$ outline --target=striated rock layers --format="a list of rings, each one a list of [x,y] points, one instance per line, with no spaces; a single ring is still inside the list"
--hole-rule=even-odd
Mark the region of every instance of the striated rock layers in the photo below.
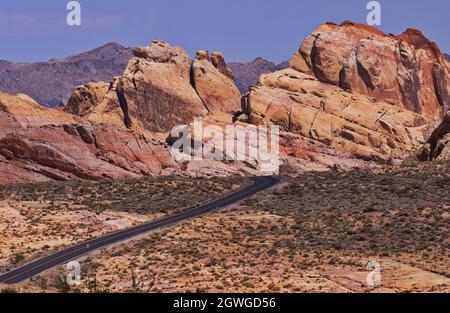
[[[173,173],[177,168],[165,146],[158,141],[112,125],[83,123],[80,118],[54,109],[49,109],[41,106],[29,97],[22,95],[12,96],[0,92],[0,173],[0,183],[18,183],[49,180],[96,179],[131,177],[138,177],[142,175],[161,175]]]
[[[367,96],[349,93],[336,86],[321,82],[313,76],[290,69],[260,76],[259,86],[252,87],[243,102],[243,110],[247,117],[248,122],[256,124],[279,124],[282,130],[300,135],[367,161],[373,161],[386,164],[405,157],[417,149],[425,140],[424,136],[428,128],[428,118],[394,105]]]
[[[417,113],[440,117],[450,109],[450,65],[436,44],[427,39],[419,30],[409,29],[399,36],[388,35],[370,26],[348,22],[339,25],[332,23],[327,23],[320,26],[304,40],[299,50],[292,58],[289,63],[291,68],[314,76],[323,82],[339,86],[348,91],[368,95],[383,101],[406,108]]]

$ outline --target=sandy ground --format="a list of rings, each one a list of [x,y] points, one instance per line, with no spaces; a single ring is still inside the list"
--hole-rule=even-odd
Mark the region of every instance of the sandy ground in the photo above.
[[[82,279],[79,285],[70,288],[63,283],[68,270],[61,267],[34,278],[32,281],[12,287],[21,292],[37,291],[52,292],[74,291],[89,292],[450,292],[449,251],[450,183],[450,162],[411,167],[391,168],[374,172],[330,172],[305,174],[297,177],[283,177],[283,183],[273,190],[259,194],[227,209],[158,231],[133,241],[100,251],[80,261]],[[21,224],[24,214],[20,208],[5,211]],[[98,217],[97,222],[105,227],[118,227],[124,221],[107,223]],[[140,217],[131,215],[129,223]],[[121,219],[113,215],[113,221]]]
[[[156,219],[197,205],[239,188],[248,181],[244,178],[214,179],[197,179],[193,182],[185,179],[169,178],[149,178],[144,180],[133,180],[101,182],[49,183],[8,186],[0,186],[0,231],[2,235],[0,242],[0,270],[5,270],[79,242]]]
[[[258,235],[254,229],[259,227],[266,229],[286,226],[294,222],[291,219],[263,212],[247,211],[236,206],[233,210],[209,215],[166,230],[150,234],[147,238],[105,250],[82,261],[82,284],[74,288],[84,292],[282,292],[450,292],[450,279],[446,276],[411,264],[421,258],[420,254],[406,254],[391,257],[334,251],[323,251],[318,252],[296,249],[290,249],[279,244],[280,240],[296,240],[288,236],[280,236],[268,230],[265,235]],[[18,287],[25,291],[39,290],[39,286],[45,286],[45,291],[58,292],[61,287],[53,282],[67,274],[67,270],[60,268],[39,277],[35,281]],[[380,286],[369,286],[367,279],[370,270],[366,267],[371,260],[380,263]]]

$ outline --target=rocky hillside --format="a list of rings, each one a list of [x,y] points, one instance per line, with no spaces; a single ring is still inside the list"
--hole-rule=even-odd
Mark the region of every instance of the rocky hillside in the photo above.
[[[270,73],[287,68],[288,66],[287,62],[284,62],[277,65],[260,57],[250,62],[244,63],[229,63],[229,66],[233,73],[235,78],[236,84],[241,92],[242,93],[246,93],[249,89],[250,86],[256,85],[260,75]]]
[[[122,74],[131,55],[131,49],[123,47],[115,43],[110,43],[93,50],[73,56],[62,59],[53,59],[47,62],[43,62],[28,64],[16,64],[5,61],[0,61],[0,91],[11,93],[23,93],[32,97],[41,104],[50,107],[55,107],[64,105],[75,87],[93,81],[109,81],[114,77]]]
[[[0,92],[0,173],[0,183],[27,182],[53,180],[98,179],[128,177],[138,177],[143,174],[163,174],[164,168],[176,167],[169,153],[165,150],[164,145],[157,141],[132,132],[126,129],[111,125],[89,124],[82,121],[78,117],[53,109],[49,109],[41,106],[32,99],[24,95],[11,96]]]
[[[171,156],[169,149],[158,134],[167,136],[173,126],[182,123],[191,123],[196,116],[225,115],[230,123],[233,115],[240,109],[241,97],[221,54],[199,51],[195,59],[191,61],[184,50],[161,41],[154,41],[147,47],[135,48],[123,75],[116,78],[110,83],[94,82],[81,86],[74,91],[64,111],[44,107],[24,94],[12,95],[0,92],[0,183],[13,183],[54,180],[101,179],[128,177],[139,177],[143,175],[169,175],[176,173],[192,176],[203,175],[224,175],[236,173],[255,175],[257,171],[242,164],[226,166],[220,162],[199,162],[186,165],[176,163]]]
[[[148,46],[134,48],[123,74],[108,82],[91,82],[76,88],[63,111],[43,107],[27,96],[0,94],[0,183],[46,180],[93,179],[180,174],[191,176],[254,175],[263,173],[260,162],[224,162],[207,160],[174,162],[168,150],[173,139],[170,133],[175,124],[192,124],[194,117],[203,116],[204,126],[211,125],[223,128],[232,123],[244,125],[280,125],[280,170],[282,174],[334,169],[345,170],[397,164],[420,151],[419,160],[442,159],[442,151],[448,151],[448,115],[440,127],[433,132],[437,119],[442,119],[449,104],[449,65],[437,47],[416,30],[410,30],[399,36],[386,35],[373,28],[347,22],[341,25],[326,23],[306,39],[290,62],[290,68],[262,75],[245,96],[241,95],[223,55],[218,52],[198,51],[194,59],[190,59],[185,50],[162,41],[152,41]],[[204,138],[204,146],[215,144],[212,138]]]

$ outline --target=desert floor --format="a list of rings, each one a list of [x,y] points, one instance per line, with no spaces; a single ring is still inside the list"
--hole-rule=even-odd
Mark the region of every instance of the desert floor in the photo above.
[[[63,281],[68,272],[63,266],[16,286],[2,286],[7,291],[80,292],[450,292],[449,250],[450,186],[450,163],[430,163],[368,171],[309,173],[291,177],[283,177],[283,182],[273,190],[259,194],[229,208],[148,235],[118,246],[102,250],[80,261],[82,280],[80,286],[70,287]],[[197,188],[192,188],[189,180],[149,179],[142,183],[135,182],[127,189],[123,182],[85,183],[50,183],[42,185],[25,186],[3,197],[3,207],[0,211],[1,230],[6,232],[6,242],[1,242],[2,262],[16,261],[17,253],[23,254],[24,258],[34,257],[43,244],[52,245],[49,250],[83,239],[186,208],[185,201],[190,200],[199,203],[240,186],[246,180],[234,178],[220,179],[211,180],[196,179]],[[379,264],[381,286],[368,286],[367,276],[372,271],[367,267],[370,260]],[[169,203],[165,195],[167,183],[179,191],[171,194]],[[140,189],[155,190],[144,199]],[[47,198],[49,194],[60,194],[51,200]],[[113,206],[109,201],[127,204]],[[48,191],[63,188],[59,193]],[[115,187],[103,189],[104,184]]]

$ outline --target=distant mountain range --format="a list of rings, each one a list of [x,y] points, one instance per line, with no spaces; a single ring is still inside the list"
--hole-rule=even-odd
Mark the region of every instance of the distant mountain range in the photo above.
[[[0,61],[0,91],[4,91],[10,93],[25,93],[33,98],[41,104],[51,107],[56,107],[65,104],[65,103],[75,87],[91,81],[104,81],[108,82],[114,77],[122,74],[132,54],[131,48],[127,48],[115,43],[110,43],[90,51],[62,59],[52,59],[47,62],[42,62],[26,64],[13,63],[6,61]]]
[[[228,65],[234,74],[236,83],[238,87],[242,93],[246,93],[249,87],[256,84],[261,74],[271,73],[280,70],[284,69],[288,67],[287,61],[277,65],[260,57],[250,62],[244,63],[229,63]]]

